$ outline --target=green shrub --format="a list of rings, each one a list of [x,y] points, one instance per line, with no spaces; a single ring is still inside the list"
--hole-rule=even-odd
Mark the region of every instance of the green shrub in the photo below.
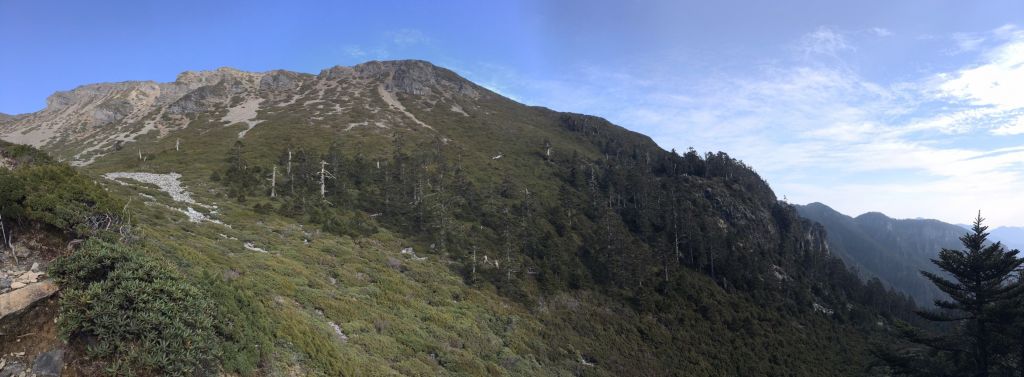
[[[114,374],[202,375],[214,374],[222,343],[215,330],[215,307],[204,291],[185,281],[176,272],[153,260],[124,247],[90,239],[77,253],[59,259],[50,266],[50,273],[63,288],[58,326],[63,337],[72,342],[80,341],[86,344],[90,355],[110,362],[108,372]]]
[[[24,196],[21,205],[25,210],[25,216],[29,220],[43,222],[59,229],[79,235],[90,234],[98,228],[107,228],[117,221],[116,216],[119,207],[117,201],[108,194],[100,185],[74,171],[70,166],[51,164],[26,166],[14,171],[14,176],[24,186]]]
[[[24,211],[22,204],[25,194],[24,184],[20,180],[15,177],[14,173],[6,169],[0,168],[0,216],[7,219],[18,219],[24,216]]]
[[[32,164],[42,164],[51,163],[54,161],[46,153],[32,146],[8,143],[4,141],[0,141],[0,157],[8,158],[14,160],[15,165]]]
[[[218,334],[222,340],[221,367],[225,373],[235,373],[245,376],[255,375],[259,368],[267,362],[274,345],[273,328],[270,322],[271,316],[255,294],[251,292],[239,289],[218,276],[205,274],[200,278],[211,298],[217,305],[217,320],[215,324]]]

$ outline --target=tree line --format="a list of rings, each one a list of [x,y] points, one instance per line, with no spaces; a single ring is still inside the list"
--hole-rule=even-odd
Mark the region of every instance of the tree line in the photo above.
[[[424,247],[455,262],[453,266],[471,284],[489,283],[511,297],[528,298],[537,293],[596,288],[624,298],[640,311],[662,312],[676,310],[677,296],[688,294],[682,275],[697,272],[708,276],[725,289],[752,292],[763,301],[793,313],[813,313],[815,303],[831,308],[833,317],[848,323],[874,323],[877,315],[914,322],[912,300],[875,282],[864,283],[822,247],[804,241],[807,232],[824,232],[798,216],[790,206],[777,200],[766,183],[750,167],[724,153],[668,152],[597,132],[579,131],[599,145],[600,159],[572,150],[553,154],[550,140],[537,140],[534,161],[555,173],[538,181],[510,176],[486,177],[441,140],[411,145],[400,132],[395,134],[387,157],[372,157],[346,153],[338,143],[319,153],[297,146],[284,146],[270,166],[248,162],[241,141],[227,154],[225,168],[214,173],[234,199],[253,201],[257,211],[272,211],[320,224],[325,231],[354,236],[371,234],[382,226],[421,241]]]

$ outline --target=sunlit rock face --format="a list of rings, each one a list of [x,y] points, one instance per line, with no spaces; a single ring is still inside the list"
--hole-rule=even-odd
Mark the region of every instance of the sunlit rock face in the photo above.
[[[465,115],[470,101],[493,94],[450,71],[424,61],[406,60],[402,61],[373,61],[350,67],[336,66],[322,70],[318,75],[280,70],[264,72],[248,72],[226,67],[208,71],[187,71],[179,74],[174,82],[133,81],[91,84],[55,93],[47,99],[47,107],[37,112],[18,115],[0,114],[0,139],[40,147],[75,165],[86,165],[103,155],[145,136],[164,137],[172,131],[188,127],[203,115],[216,114],[215,120],[226,126],[241,124],[247,127],[238,134],[242,138],[271,114],[286,112],[302,114],[306,124],[331,125],[350,129],[363,126],[379,129],[398,127],[431,127],[406,111],[398,98],[398,94],[418,96],[432,106],[442,103],[443,109]],[[357,111],[360,121],[345,121],[345,115]]]

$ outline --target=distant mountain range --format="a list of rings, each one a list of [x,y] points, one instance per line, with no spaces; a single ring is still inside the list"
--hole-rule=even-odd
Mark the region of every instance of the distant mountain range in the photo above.
[[[990,232],[990,239],[996,241],[1000,241],[1009,248],[1012,249],[1024,250],[1024,227],[997,227],[989,230]]]
[[[798,212],[804,217],[822,224],[826,229],[830,250],[867,279],[877,278],[882,282],[909,295],[921,306],[928,306],[936,299],[944,295],[930,282],[921,275],[920,271],[939,272],[932,261],[942,248],[958,249],[962,247],[959,238],[971,226],[963,224],[951,224],[931,219],[894,219],[876,211],[853,217],[843,214],[821,203],[812,203],[805,205],[796,205]],[[990,230],[990,240],[1003,242],[1008,248],[1020,248],[1024,243],[1024,228],[1014,227],[998,227]]]
[[[838,212],[821,202],[797,206],[800,215],[824,225],[828,234],[827,238],[831,251],[857,270],[866,278],[877,278],[888,285],[909,295],[922,306],[927,306],[935,299],[941,297],[942,293],[919,273],[923,270],[937,272],[937,268],[931,261],[942,248],[960,248],[959,238],[965,231],[962,227],[936,220],[916,219],[893,219],[881,213],[871,212],[855,217],[851,217]]]

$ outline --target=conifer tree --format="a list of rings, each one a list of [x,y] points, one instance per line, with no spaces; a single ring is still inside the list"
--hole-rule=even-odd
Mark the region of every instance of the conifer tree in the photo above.
[[[999,242],[989,243],[987,229],[979,212],[970,232],[959,238],[964,246],[963,250],[942,249],[934,263],[950,277],[926,271],[920,272],[950,298],[934,301],[939,311],[918,311],[919,316],[931,321],[952,323],[951,332],[938,336],[926,335],[914,330],[906,330],[904,335],[910,342],[923,347],[915,347],[919,352],[910,352],[884,357],[897,371],[906,374],[934,374],[984,377],[1017,374],[1012,362],[1008,362],[1009,353],[1015,351],[1012,346],[1012,335],[1008,331],[1014,320],[1014,309],[1011,303],[1018,302],[1024,292],[1024,288],[1013,279],[1024,260],[1017,257],[1018,250],[1008,250]],[[925,370],[939,367],[946,370]]]

